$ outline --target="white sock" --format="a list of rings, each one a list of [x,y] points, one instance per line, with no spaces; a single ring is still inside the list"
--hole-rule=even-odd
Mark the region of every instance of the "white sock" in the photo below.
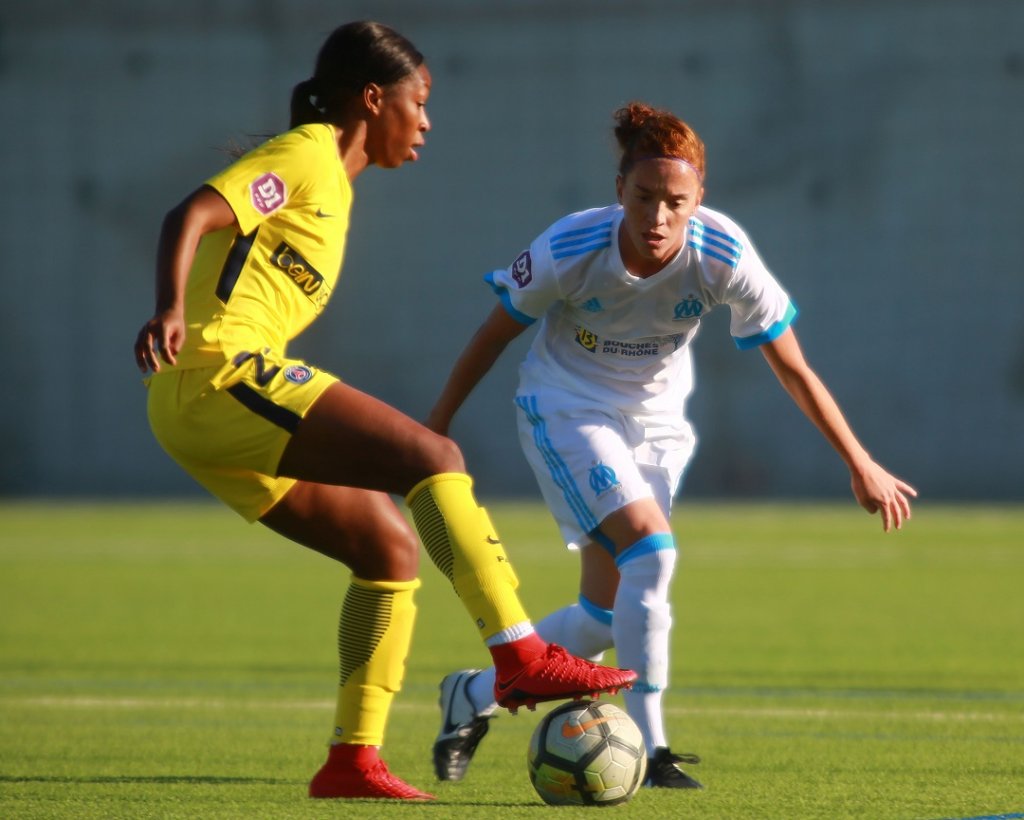
[[[530,621],[524,621],[506,628],[485,639],[485,645],[490,647],[512,642],[523,638],[531,634],[535,631],[533,626]]]
[[[670,628],[672,623],[669,590],[676,559],[675,543],[671,534],[663,533],[645,537],[618,555],[616,562],[621,576],[615,600],[612,630],[617,653],[617,666],[635,670],[639,676],[631,689],[623,693],[627,709],[642,731],[649,754],[657,746],[668,746],[661,705],[663,693],[668,684]]]
[[[535,625],[535,630],[545,642],[559,644],[575,655],[593,660],[599,660],[604,651],[612,647],[612,611],[599,608],[581,595],[578,603],[564,607],[550,614]],[[467,692],[478,714],[482,714],[494,708],[493,692],[495,680],[494,666],[481,671],[468,685]]]

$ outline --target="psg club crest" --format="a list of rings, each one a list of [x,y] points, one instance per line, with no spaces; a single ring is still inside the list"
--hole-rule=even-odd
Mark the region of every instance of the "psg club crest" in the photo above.
[[[301,365],[289,365],[283,372],[284,378],[292,383],[301,384],[308,382],[313,377],[313,372],[309,367]]]

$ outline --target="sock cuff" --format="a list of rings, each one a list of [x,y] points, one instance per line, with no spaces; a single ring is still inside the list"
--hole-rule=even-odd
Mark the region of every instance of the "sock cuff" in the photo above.
[[[620,553],[615,560],[616,566],[620,568],[629,562],[645,555],[664,550],[675,550],[676,546],[672,533],[654,533],[641,539]]]
[[[410,506],[415,498],[425,489],[436,484],[448,481],[460,481],[466,484],[471,488],[473,484],[473,478],[466,473],[452,472],[441,473],[430,476],[417,483],[405,496],[405,503]]]
[[[607,626],[611,626],[613,619],[613,611],[598,606],[585,597],[584,595],[580,594],[578,600],[580,607],[591,617],[595,620]]]
[[[484,642],[486,646],[490,648],[515,641],[527,637],[535,632],[531,622],[527,620],[512,625],[486,638]]]
[[[418,578],[406,581],[368,580],[357,577],[353,574],[351,577],[351,583],[355,585],[369,590],[389,592],[398,592],[417,589],[421,586],[421,582]]]

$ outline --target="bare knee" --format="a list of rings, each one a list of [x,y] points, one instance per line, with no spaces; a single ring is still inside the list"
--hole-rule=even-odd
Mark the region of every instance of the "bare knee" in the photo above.
[[[459,447],[452,439],[432,432],[424,443],[424,453],[428,475],[449,472],[466,472],[465,460]]]
[[[367,543],[359,545],[354,552],[355,556],[349,565],[355,575],[366,580],[394,580],[399,581],[412,580],[418,577],[420,552],[418,538],[409,526],[396,528],[392,531],[373,538]]]
[[[355,575],[366,580],[407,581],[417,577],[419,562],[419,541],[406,519],[387,494],[309,482],[297,482],[290,492],[260,520],[264,525],[295,542],[336,560],[350,568]]]

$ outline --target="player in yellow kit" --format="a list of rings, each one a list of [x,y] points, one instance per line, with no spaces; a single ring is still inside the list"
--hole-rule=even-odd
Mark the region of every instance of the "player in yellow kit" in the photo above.
[[[343,262],[353,181],[369,165],[393,169],[415,159],[430,125],[424,109],[432,81],[422,56],[406,38],[379,23],[357,22],[335,29],[319,52],[314,76],[294,87],[291,104],[291,130],[254,149],[194,191],[165,217],[158,248],[156,312],[140,331],[134,347],[137,365],[149,378],[148,412],[153,433],[168,453],[202,485],[242,515],[350,567],[352,575],[339,620],[340,677],[334,731],[327,761],[310,782],[310,796],[433,799],[391,774],[378,755],[392,698],[401,686],[415,612],[419,541],[389,495],[403,494],[428,555],[451,582],[490,651],[496,667],[495,700],[509,708],[629,687],[636,674],[591,664],[539,639],[516,594],[517,580],[485,510],[477,505],[460,451],[453,442],[311,364],[287,357],[287,344],[323,310]]]

